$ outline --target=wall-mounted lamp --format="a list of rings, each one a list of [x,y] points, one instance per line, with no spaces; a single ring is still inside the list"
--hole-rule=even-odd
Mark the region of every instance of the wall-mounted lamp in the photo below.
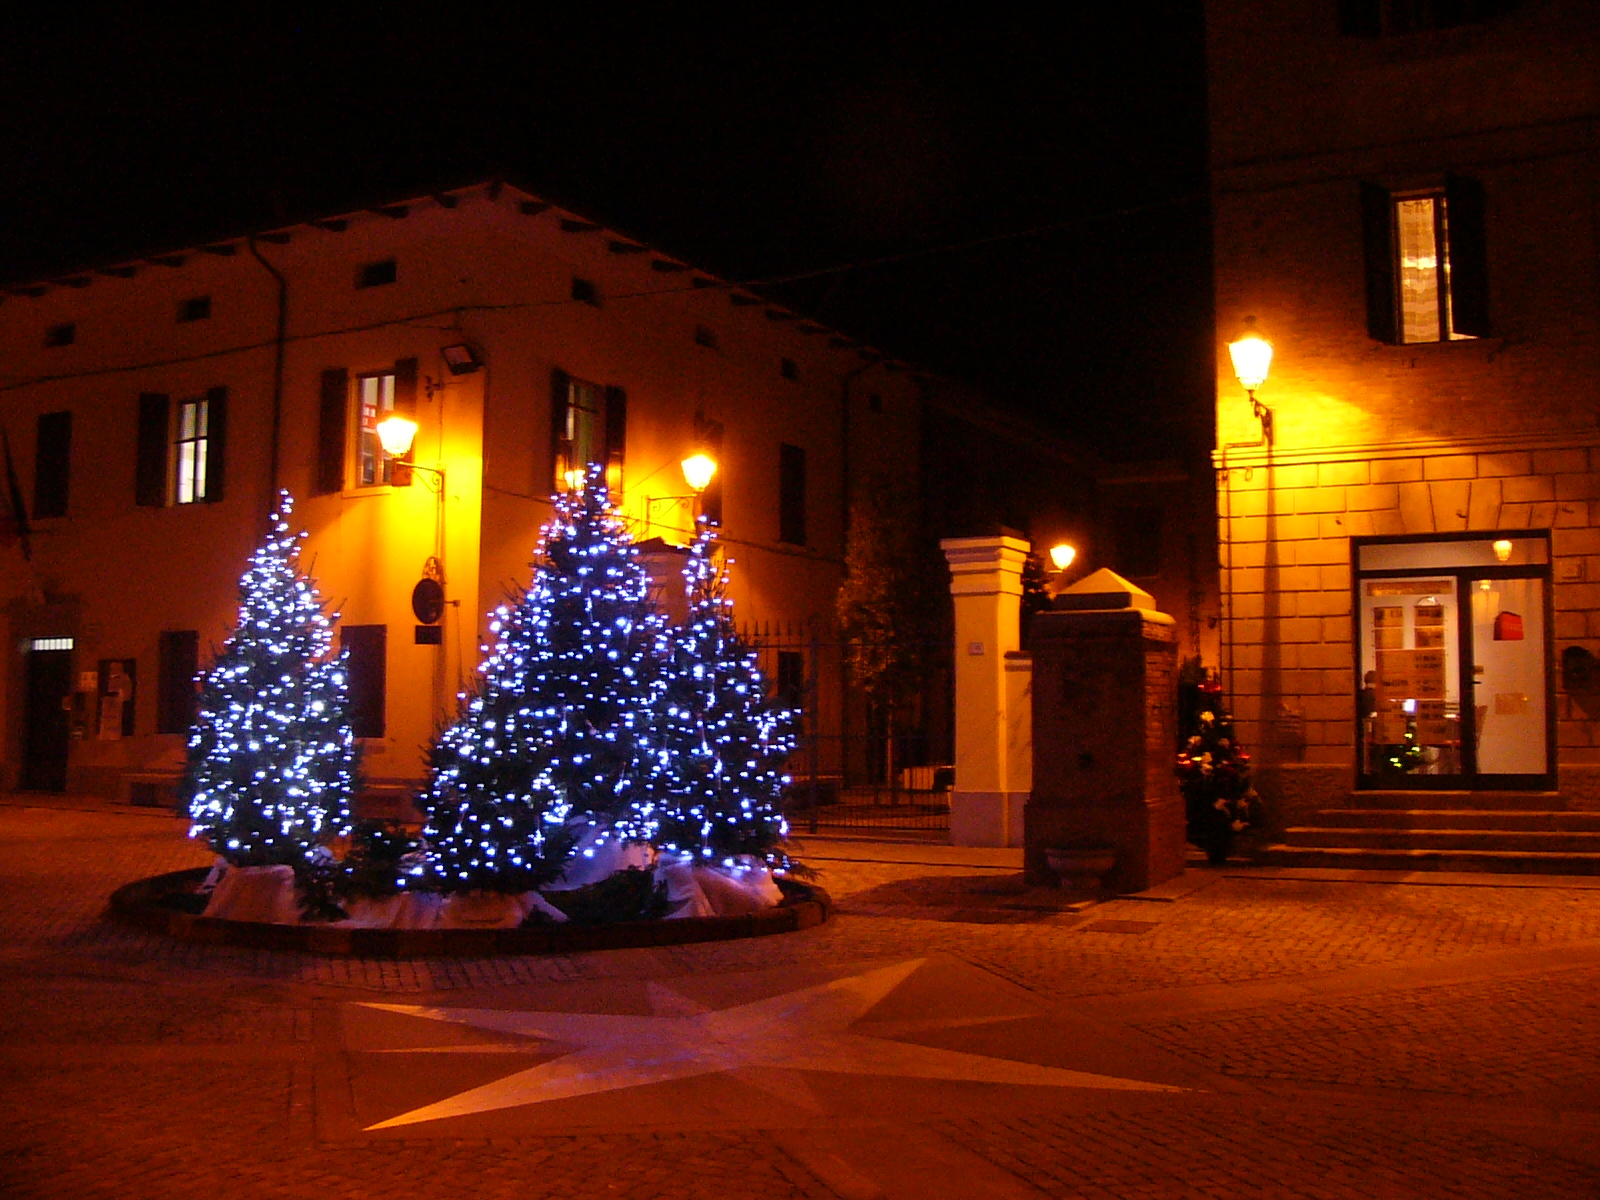
[[[1509,562],[1513,549],[1513,543],[1508,539],[1497,539],[1491,546],[1498,562],[1503,564]]]
[[[1075,560],[1077,553],[1076,548],[1067,543],[1061,543],[1052,547],[1049,553],[1051,560],[1057,571],[1065,571]]]
[[[483,365],[482,360],[471,346],[461,343],[443,347],[440,352],[443,359],[451,374],[457,376],[471,374],[481,369]]]
[[[386,454],[393,458],[402,458],[411,448],[419,426],[416,421],[400,413],[393,413],[377,424],[375,431]]]
[[[680,465],[688,485],[697,495],[705,490],[710,484],[718,469],[716,461],[703,452],[696,452],[683,459]]]
[[[1246,317],[1244,335],[1227,346],[1237,379],[1247,392],[1254,414],[1261,423],[1264,441],[1270,444],[1273,439],[1273,412],[1256,398],[1256,391],[1263,386],[1268,376],[1274,348],[1255,328],[1255,317]]]

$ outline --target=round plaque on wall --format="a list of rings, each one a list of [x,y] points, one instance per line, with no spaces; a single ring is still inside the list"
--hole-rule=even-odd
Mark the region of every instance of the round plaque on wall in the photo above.
[[[429,625],[439,622],[443,612],[445,601],[443,587],[436,579],[424,578],[417,583],[413,590],[411,601],[413,612],[418,622]]]

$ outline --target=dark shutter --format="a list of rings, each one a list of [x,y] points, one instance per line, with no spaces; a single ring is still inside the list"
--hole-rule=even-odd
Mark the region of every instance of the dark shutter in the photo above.
[[[62,517],[67,516],[70,472],[71,412],[63,411],[40,414],[37,423],[34,487],[34,517]]]
[[[321,371],[319,433],[316,490],[319,495],[343,491],[346,453],[348,389],[348,371],[344,368],[330,368]]]
[[[1390,193],[1382,187],[1363,183],[1360,189],[1365,251],[1368,335],[1378,341],[1392,344],[1398,341],[1396,310],[1395,255],[1393,225],[1393,206]]]
[[[398,360],[394,366],[395,383],[394,394],[394,407],[396,411],[415,418],[417,404],[417,393],[419,360],[414,357]]]
[[[219,386],[209,389],[207,393],[207,438],[205,492],[204,499],[208,502],[216,502],[224,499],[228,420],[228,388]]]
[[[163,631],[159,639],[157,733],[182,734],[188,731],[194,720],[197,702],[196,681],[199,666],[197,630]]]
[[[164,394],[147,393],[140,395],[137,440],[136,477],[136,505],[161,507],[166,501],[167,454],[169,431],[169,397]]]
[[[779,471],[780,496],[779,503],[779,541],[793,545],[806,545],[805,452],[803,448],[781,443]]]
[[[1340,32],[1347,36],[1377,37],[1381,31],[1381,9],[1380,0],[1339,0],[1338,9]]]
[[[1481,182],[1474,178],[1451,175],[1446,182],[1447,259],[1450,270],[1450,295],[1452,326],[1455,332],[1476,337],[1490,336],[1485,194]]]
[[[571,447],[567,434],[570,377],[563,370],[555,369],[552,373],[551,402],[551,476],[555,490],[563,490],[565,486],[564,473],[568,468],[571,455]]]
[[[606,387],[605,392],[605,436],[607,485],[614,503],[621,501],[623,489],[623,472],[626,443],[627,413],[627,398],[624,389],[617,387]]]
[[[341,644],[348,653],[347,670],[350,720],[355,736],[365,738],[383,737],[385,733],[386,687],[386,625],[349,626],[341,626]]]

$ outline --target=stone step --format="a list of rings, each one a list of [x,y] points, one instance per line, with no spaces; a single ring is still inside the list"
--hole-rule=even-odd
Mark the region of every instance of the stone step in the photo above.
[[[1279,844],[1266,847],[1256,860],[1265,866],[1398,871],[1435,871],[1515,874],[1600,875],[1600,853],[1555,853],[1467,850],[1444,850],[1424,849],[1392,850],[1346,847],[1295,847]]]
[[[1436,809],[1424,803],[1413,809],[1378,809],[1344,808],[1319,810],[1314,815],[1314,825],[1327,828],[1489,830],[1600,832],[1600,812],[1542,811],[1508,811]]]
[[[1494,811],[1558,811],[1566,809],[1566,802],[1559,792],[1514,791],[1423,790],[1364,790],[1351,792],[1349,804],[1351,808],[1368,809],[1486,810]]]
[[[1284,830],[1284,844],[1291,847],[1355,849],[1469,851],[1524,853],[1592,853],[1600,857],[1600,831],[1532,831],[1497,829],[1456,829],[1292,827]]]

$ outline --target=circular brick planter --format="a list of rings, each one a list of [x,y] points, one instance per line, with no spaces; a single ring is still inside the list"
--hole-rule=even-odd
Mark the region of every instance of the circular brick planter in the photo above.
[[[414,930],[340,928],[317,924],[283,925],[203,917],[185,909],[182,898],[197,899],[195,889],[209,869],[201,867],[155,876],[122,886],[110,898],[111,915],[124,923],[192,942],[363,957],[419,958],[424,957],[559,954],[596,950],[672,945],[780,934],[818,926],[830,916],[832,902],[822,889],[789,880],[781,884],[786,898],[778,907],[749,915],[581,925],[562,924],[512,929],[448,929]]]

